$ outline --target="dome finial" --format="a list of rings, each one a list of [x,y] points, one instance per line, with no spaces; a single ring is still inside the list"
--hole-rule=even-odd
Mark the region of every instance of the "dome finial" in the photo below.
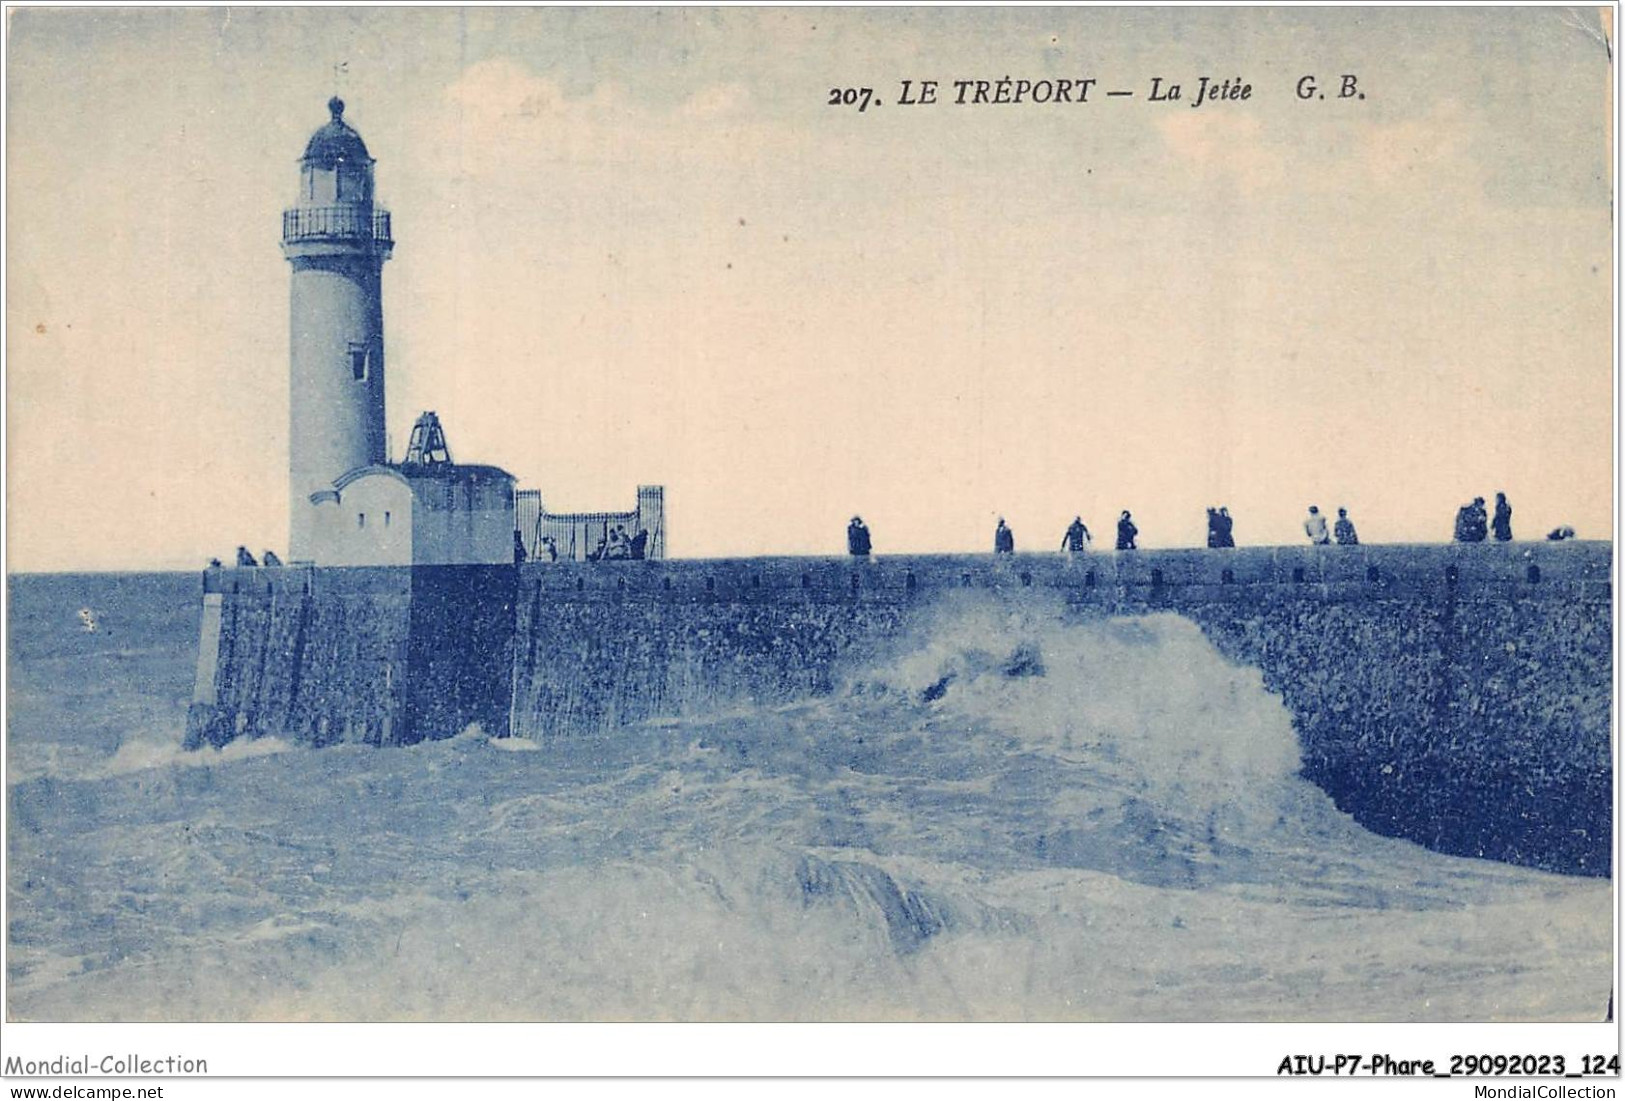
[[[345,106],[344,102],[336,95],[329,100],[327,105],[332,117],[333,121],[341,121]]]

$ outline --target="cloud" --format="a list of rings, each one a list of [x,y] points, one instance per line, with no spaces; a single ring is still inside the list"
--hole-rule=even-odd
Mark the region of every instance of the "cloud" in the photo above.
[[[479,116],[487,123],[504,118],[533,118],[560,112],[566,99],[557,84],[510,60],[495,59],[477,63],[469,67],[458,80],[447,88],[445,97],[461,109]]]
[[[626,116],[636,113],[622,88],[610,82],[599,83],[587,95],[571,97],[557,82],[508,59],[476,62],[445,90],[444,108],[430,124],[436,158],[453,162],[435,167],[458,177],[483,177],[535,168],[544,162],[565,158],[587,161],[601,160],[617,145],[623,145]]]
[[[750,116],[748,90],[735,82],[703,86],[669,105],[651,104],[635,99],[622,84],[602,80],[584,94],[572,95],[556,80],[509,59],[493,59],[472,64],[445,91],[443,114],[432,124],[440,139],[436,146],[457,161],[451,167],[459,176],[485,176],[539,168],[547,164],[640,166],[654,171],[725,155],[737,156],[741,125],[762,129]],[[765,135],[753,132],[752,143]]]
[[[1302,194],[1365,194],[1386,203],[1403,202],[1407,192],[1420,204],[1435,195],[1447,195],[1457,207],[1467,198],[1484,198],[1484,168],[1474,154],[1472,123],[1458,100],[1436,102],[1426,113],[1384,122],[1362,121],[1349,128],[1333,145],[1297,136],[1277,141],[1279,121],[1257,114],[1175,111],[1155,124],[1165,149],[1184,170],[1186,185],[1202,189],[1217,179],[1227,180],[1248,194],[1287,188]]]
[[[688,98],[678,109],[678,114],[686,118],[701,119],[715,119],[741,115],[748,101],[749,92],[742,84],[730,83],[701,89]]]
[[[1481,175],[1474,160],[1468,154],[1467,120],[1459,102],[1446,99],[1435,104],[1426,115],[1403,119],[1388,124],[1368,123],[1361,127],[1353,160],[1373,184],[1389,188],[1410,186],[1418,180],[1443,172],[1457,184],[1463,183],[1465,174]]]
[[[1281,182],[1285,174],[1284,158],[1280,148],[1266,141],[1260,119],[1254,114],[1204,114],[1199,111],[1174,111],[1158,121],[1157,129],[1167,149],[1176,158],[1204,174],[1229,177],[1247,191],[1273,187]]]

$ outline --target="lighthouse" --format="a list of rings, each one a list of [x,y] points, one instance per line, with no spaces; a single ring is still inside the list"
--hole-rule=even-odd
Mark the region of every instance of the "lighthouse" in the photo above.
[[[294,560],[311,560],[316,547],[311,495],[327,490],[346,472],[386,462],[385,371],[380,273],[393,248],[389,214],[375,205],[373,162],[359,133],[344,120],[344,102],[335,96],[328,104],[330,119],[311,136],[301,157],[298,201],[283,213],[282,250],[291,267],[290,392],[290,553]]]
[[[515,477],[498,466],[453,461],[438,414],[428,410],[420,416],[401,462],[388,461],[381,272],[394,247],[389,214],[374,203],[374,161],[357,131],[344,120],[345,103],[335,97],[328,102],[330,119],[311,136],[301,157],[298,200],[283,213],[282,250],[291,267],[290,394],[290,565],[349,567],[484,565],[513,564],[548,551],[548,558],[614,557],[614,548],[641,548],[637,557],[664,557],[665,527],[661,486],[639,486],[637,510],[626,513],[555,514],[542,511],[537,491],[529,491],[523,531],[516,523]]]

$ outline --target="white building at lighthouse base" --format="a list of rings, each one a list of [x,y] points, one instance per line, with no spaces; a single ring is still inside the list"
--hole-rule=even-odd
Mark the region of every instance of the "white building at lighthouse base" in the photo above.
[[[314,562],[324,566],[381,566],[496,564],[514,561],[514,476],[494,466],[436,463],[432,464],[380,464],[358,468],[340,477],[330,489],[312,494],[307,505],[313,512],[311,531]]]

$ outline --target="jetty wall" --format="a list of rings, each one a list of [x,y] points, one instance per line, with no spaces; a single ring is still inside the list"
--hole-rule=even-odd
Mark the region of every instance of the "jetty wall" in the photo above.
[[[187,735],[193,745],[271,734],[319,746],[346,740],[388,745],[452,736],[476,723],[488,735],[549,739],[615,731],[645,719],[706,711],[720,705],[785,701],[837,689],[843,669],[875,659],[942,594],[970,589],[1051,600],[1079,619],[1168,611],[1189,617],[1232,660],[1257,667],[1288,707],[1301,742],[1304,772],[1368,828],[1448,851],[1573,872],[1608,874],[1611,836],[1612,545],[1607,543],[1144,551],[1125,554],[883,557],[872,560],[781,558],[418,569],[212,570],[207,573],[199,677]]]
[[[219,746],[240,737],[274,736],[315,747],[347,742],[396,746],[452,736],[475,724],[499,737],[508,733],[514,629],[515,570],[511,567],[439,566],[318,569],[224,569],[205,572],[198,675],[188,715],[186,747]]]

